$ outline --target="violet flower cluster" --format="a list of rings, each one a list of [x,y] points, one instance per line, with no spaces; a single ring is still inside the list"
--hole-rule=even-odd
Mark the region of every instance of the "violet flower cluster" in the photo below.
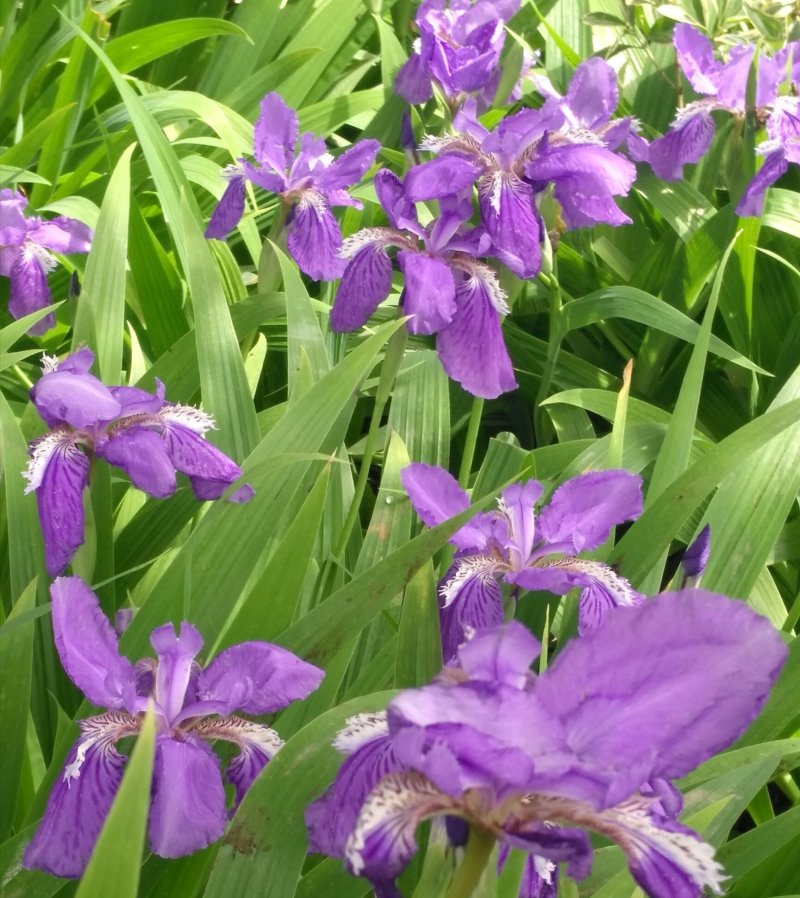
[[[156,394],[134,387],[106,385],[89,373],[95,355],[85,347],[61,361],[45,356],[42,376],[31,390],[31,399],[50,431],[30,444],[26,492],[35,491],[45,546],[46,567],[50,577],[62,572],[84,540],[83,492],[88,483],[91,458],[97,456],[125,472],[136,487],[156,498],[165,498],[176,490],[176,471],[188,476],[195,495],[200,501],[217,499],[243,474],[237,464],[203,437],[215,425],[210,415],[198,409],[166,402],[164,385],[158,380]],[[245,483],[228,496],[232,502],[246,502],[253,496],[253,489]]]
[[[307,131],[300,134],[298,150],[298,121],[296,112],[287,106],[279,94],[270,92],[262,99],[260,115],[254,126],[254,164],[244,159],[224,170],[228,185],[213,213],[206,230],[206,237],[222,239],[236,226],[244,213],[246,180],[279,195],[287,212],[287,249],[302,271],[315,280],[333,280],[341,275],[343,263],[338,254],[342,241],[341,229],[330,207],[346,205],[361,208],[361,203],[347,194],[347,188],[357,183],[374,162],[380,146],[376,140],[359,141],[335,159],[327,150],[324,140]]]
[[[393,263],[386,250],[396,249],[396,260],[405,280],[400,302],[403,313],[410,316],[407,329],[413,334],[436,334],[437,353],[447,374],[474,395],[491,399],[517,386],[502,334],[499,316],[507,313],[506,296],[493,269],[481,260],[490,251],[491,239],[484,228],[465,225],[472,214],[471,200],[448,195],[441,197],[441,214],[425,227],[420,224],[414,203],[409,200],[405,184],[389,170],[380,170],[375,177],[375,189],[390,226],[364,229],[346,240],[342,252],[347,261],[331,313],[331,327],[337,331],[350,331],[361,327],[391,290]]]
[[[562,596],[574,588],[581,589],[578,626],[581,636],[600,626],[612,608],[638,605],[643,599],[626,580],[604,563],[576,556],[596,549],[607,540],[614,526],[637,518],[642,512],[641,478],[622,469],[587,473],[563,482],[537,514],[535,508],[543,493],[543,485],[534,479],[505,488],[498,501],[498,510],[478,514],[449,539],[457,550],[452,565],[439,585],[441,634],[445,661],[452,660],[470,632],[503,623],[502,581],[526,590],[542,590]],[[448,471],[438,467],[416,463],[401,471],[402,483],[422,521],[432,527],[469,508],[470,498]]]
[[[416,851],[415,830],[422,820],[444,816],[452,820],[448,830],[463,842],[464,822],[480,836],[534,855],[533,869],[551,889],[538,892],[552,895],[554,866],[564,861],[570,876],[583,880],[591,870],[593,851],[585,830],[591,830],[617,843],[625,853],[632,876],[651,898],[699,895],[704,887],[720,893],[724,874],[709,845],[675,819],[682,801],[672,782],[734,741],[758,712],[788,653],[776,629],[742,603],[698,589],[665,594],[610,616],[601,627],[569,643],[540,677],[528,669],[540,651],[537,641],[518,621],[478,632],[458,650],[457,665],[446,668],[431,685],[402,692],[389,703],[387,714],[357,715],[337,737],[335,746],[347,756],[331,788],[307,810],[310,849],[343,859],[351,874],[367,876],[379,898],[400,898],[395,882]]]
[[[755,53],[754,44],[740,44],[732,48],[727,63],[715,59],[713,45],[707,37],[690,25],[682,23],[675,26],[673,41],[681,69],[694,90],[705,97],[680,109],[668,131],[650,143],[635,133],[628,138],[629,151],[634,159],[650,163],[655,174],[666,180],[678,180],[683,177],[683,166],[700,160],[706,154],[716,130],[712,112],[722,110],[741,117],[747,112],[747,87]],[[794,41],[771,56],[759,55],[756,72],[755,105],[759,117],[766,118],[767,139],[757,147],[757,152],[764,157],[764,163],[746,189],[736,208],[737,215],[758,216],[762,211],[766,189],[786,171],[790,162],[800,164],[800,98],[778,93],[788,77],[795,90],[800,89],[800,41]]]
[[[92,230],[80,221],[62,215],[46,222],[37,216],[25,216],[24,211],[28,205],[26,197],[20,192],[7,188],[0,190],[0,275],[10,278],[9,313],[18,319],[52,304],[52,298],[46,275],[57,265],[54,254],[87,253],[91,247]],[[41,335],[55,325],[55,316],[50,313],[30,328],[29,333],[35,336]]]
[[[203,668],[196,661],[204,640],[192,625],[183,621],[177,634],[170,623],[152,630],[151,644],[158,658],[145,658],[134,664],[119,653],[117,637],[100,608],[97,597],[79,577],[58,578],[51,587],[53,629],[59,657],[69,677],[93,704],[108,709],[105,713],[80,721],[81,734],[69,752],[63,770],[52,789],[43,818],[24,855],[24,866],[64,877],[81,876],[121,782],[127,758],[114,748],[119,739],[138,734],[149,702],[153,700],[157,730],[148,833],[153,853],[170,859],[198,851],[221,837],[228,817],[219,760],[207,743],[220,739],[235,744],[239,750],[227,766],[226,777],[235,788],[234,809],[265,765],[284,744],[276,732],[266,725],[233,715],[234,709],[249,715],[268,715],[309,694],[320,685],[324,672],[277,645],[253,640],[226,648]]]
[[[334,330],[349,331],[362,326],[391,289],[392,263],[386,249],[397,248],[397,263],[405,278],[400,307],[410,317],[410,332],[437,335],[437,350],[447,374],[476,396],[490,399],[517,387],[497,316],[507,313],[505,294],[485,257],[497,258],[519,277],[532,278],[541,270],[545,226],[538,211],[537,196],[551,185],[569,228],[604,223],[618,225],[630,222],[613,198],[628,192],[635,176],[635,166],[615,151],[631,131],[630,119],[611,120],[618,101],[615,73],[604,61],[595,58],[579,67],[564,98],[552,89],[542,110],[527,109],[503,119],[492,133],[478,121],[475,100],[469,99],[454,117],[455,134],[441,138],[426,138],[420,148],[437,153],[437,158],[413,167],[402,181],[385,170],[375,177],[376,192],[387,217],[389,228],[365,228],[346,240],[340,253],[347,261],[330,320]],[[437,199],[440,213],[426,226],[421,226],[414,204]],[[471,228],[473,187],[477,188],[479,223]]]
[[[395,81],[395,91],[411,105],[422,104],[433,97],[433,85],[437,85],[453,109],[472,94],[484,109],[492,104],[500,79],[500,58],[505,40],[505,25],[518,11],[521,0],[424,0],[417,10],[415,21],[419,33],[408,61],[398,71]]]

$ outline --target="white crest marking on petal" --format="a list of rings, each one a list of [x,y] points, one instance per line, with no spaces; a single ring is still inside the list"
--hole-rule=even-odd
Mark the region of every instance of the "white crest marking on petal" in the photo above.
[[[385,711],[373,713],[361,713],[347,718],[345,728],[339,731],[333,742],[333,747],[338,751],[346,755],[350,755],[361,746],[374,740],[388,735],[387,715]]]
[[[65,765],[62,776],[63,780],[70,787],[71,780],[80,778],[82,768],[89,750],[95,745],[101,743],[111,746],[124,736],[138,733],[140,728],[140,721],[136,718],[123,712],[108,712],[108,713],[81,720],[79,724],[83,736],[78,745],[75,758],[70,764]]]
[[[700,115],[709,115],[714,105],[705,100],[698,100],[678,109],[670,127],[676,129],[678,129],[686,125],[688,121]]]
[[[240,163],[231,163],[222,168],[221,174],[226,180],[230,181],[236,178],[245,176],[245,171],[244,166]]]
[[[372,246],[376,248],[392,245],[392,238],[403,238],[400,234],[389,228],[376,227],[363,229],[346,238],[343,242],[338,254],[342,259],[350,259],[363,249]]]
[[[461,590],[469,579],[477,577],[484,583],[492,580],[499,567],[497,560],[489,556],[471,555],[460,560],[453,576],[439,587],[439,593],[444,601],[443,605],[444,609],[453,603],[457,598]]]
[[[45,472],[52,457],[57,451],[61,451],[65,456],[81,454],[81,450],[75,445],[75,435],[69,431],[59,428],[48,433],[30,445],[30,458],[26,470],[21,475],[29,482],[24,491],[26,495],[40,487]]]
[[[384,829],[383,843],[388,838],[393,846],[398,843],[400,848],[391,850],[392,855],[408,856],[413,852],[415,826],[428,816],[456,807],[455,800],[441,792],[425,777],[414,770],[405,773],[391,774],[383,778],[366,798],[353,831],[345,844],[344,855],[354,875],[360,875],[366,865],[363,854],[368,836],[377,829]],[[384,864],[387,858],[383,857]]]
[[[175,405],[169,405],[160,410],[154,417],[166,422],[173,422],[181,425],[201,435],[205,434],[209,429],[216,429],[215,421],[212,416],[200,409],[191,406]]]
[[[506,293],[501,286],[495,271],[486,264],[470,258],[459,257],[452,260],[453,265],[466,273],[472,282],[469,286],[473,290],[478,286],[477,281],[484,288],[493,307],[502,315],[507,315],[509,311]]]
[[[640,596],[626,579],[618,574],[610,567],[600,562],[572,557],[568,557],[546,562],[542,567],[559,567],[585,574],[600,582],[609,592],[619,606],[631,607],[639,604],[641,600]]]
[[[696,837],[684,832],[677,832],[663,829],[654,822],[649,813],[649,801],[635,798],[600,813],[598,817],[623,830],[619,841],[629,855],[637,859],[644,857],[652,850],[657,851],[693,879],[700,888],[708,887],[716,894],[722,894],[722,884],[727,878],[721,865],[714,857],[714,847]]]
[[[53,270],[57,264],[57,260],[45,247],[33,242],[27,241],[23,244],[23,250],[22,254],[25,261],[29,263],[33,261],[37,262],[43,271],[47,273]]]

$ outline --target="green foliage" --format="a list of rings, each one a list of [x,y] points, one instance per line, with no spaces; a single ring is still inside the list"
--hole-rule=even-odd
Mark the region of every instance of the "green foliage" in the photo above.
[[[736,219],[748,133],[721,129],[708,157],[680,182],[662,182],[642,167],[624,207],[634,225],[559,233],[548,278],[506,284],[513,306],[503,328],[520,388],[480,407],[445,376],[430,338],[408,337],[390,302],[356,335],[333,334],[328,318],[334,288],[305,280],[285,253],[280,204],[263,191],[249,191],[245,216],[225,245],[202,236],[223,184],[220,168],[252,152],[252,126],[264,93],[277,90],[335,153],[367,135],[384,143],[379,160],[402,174],[409,165],[399,145],[401,104],[391,85],[411,46],[407,0],[265,0],[178,2],[0,0],[0,186],[24,186],[37,215],[74,215],[95,226],[89,257],[68,256],[50,277],[59,325],[40,340],[26,335],[43,311],[16,322],[0,310],[0,536],[0,636],[3,800],[0,818],[0,878],[11,897],[75,893],[54,878],[19,870],[20,859],[75,732],[71,722],[88,714],[63,673],[53,641],[35,497],[23,494],[28,442],[44,429],[27,400],[41,351],[59,355],[88,343],[103,380],[151,389],[162,379],[170,401],[202,405],[217,421],[212,440],[239,462],[257,494],[249,504],[197,504],[185,485],[168,501],[146,498],[118,475],[93,474],[91,519],[96,543],[76,563],[93,572],[107,612],[130,605],[136,612],[121,647],[133,659],[147,654],[152,628],[189,618],[206,638],[207,657],[248,638],[273,640],[327,669],[320,692],[278,716],[274,726],[287,741],[242,802],[221,845],[175,862],[149,856],[141,865],[152,762],[152,725],[139,738],[112,811],[77,895],[366,897],[366,881],[346,875],[338,861],[309,859],[302,811],[330,782],[341,760],[329,743],[348,715],[384,708],[394,690],[428,682],[441,667],[436,588],[452,557],[446,541],[475,509],[433,529],[422,530],[401,486],[400,471],[410,460],[449,467],[485,506],[513,478],[536,476],[549,487],[585,470],[622,465],[643,475],[646,512],[604,551],[626,577],[650,595],[669,585],[679,555],[706,521],[712,525],[712,553],[702,585],[746,601],[785,631],[791,659],[761,717],[735,746],[685,778],[686,820],[714,845],[730,877],[731,898],[800,894],[795,853],[800,826],[798,621],[800,617],[800,322],[797,171],[770,190],[761,220]],[[797,29],[796,14],[784,5],[561,0],[523,4],[511,25],[496,97],[508,97],[529,50],[542,51],[538,67],[562,91],[579,61],[599,51],[620,70],[621,111],[637,116],[648,138],[663,131],[687,85],[678,83],[670,32],[675,21],[698,22],[720,40],[747,35],[770,53]],[[564,878],[562,894],[630,898],[635,889],[619,849],[603,847],[581,892]],[[519,603],[517,615],[544,637],[548,653],[569,633],[574,603],[536,596]],[[408,894],[433,895],[450,873],[450,860],[434,840],[410,875]],[[341,214],[344,234],[384,223],[371,185],[355,191],[366,207]],[[439,133],[448,121],[444,104],[435,100],[413,112],[416,133]],[[496,886],[496,896],[515,896],[521,868],[516,854]]]

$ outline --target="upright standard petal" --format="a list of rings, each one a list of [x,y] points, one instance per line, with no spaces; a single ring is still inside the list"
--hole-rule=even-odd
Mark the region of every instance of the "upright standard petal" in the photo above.
[[[372,139],[366,139],[357,142],[334,160],[315,180],[318,188],[325,193],[329,191],[345,189],[357,183],[373,164],[380,148],[380,143]]]
[[[469,497],[453,476],[443,468],[422,463],[412,463],[401,470],[401,481],[418,515],[427,526],[433,527],[467,509],[470,503]],[[461,550],[479,550],[486,547],[486,534],[477,526],[471,522],[462,527],[450,538],[450,542]]]
[[[618,104],[617,76],[613,68],[604,60],[599,57],[591,57],[578,65],[572,77],[562,108],[566,107],[567,114],[573,118],[574,124],[590,130],[594,130],[609,121]]]
[[[492,239],[493,252],[513,273],[522,278],[533,278],[541,268],[541,246],[542,228],[531,187],[513,173],[498,171],[484,176],[478,181],[478,193],[481,219]]]
[[[43,535],[46,569],[52,578],[62,572],[84,540],[84,521],[83,492],[87,484],[90,464],[88,458],[74,443],[71,435],[61,430],[55,430],[36,441],[30,446],[31,459],[26,474],[29,482],[26,493],[36,489],[38,510]]]
[[[426,64],[419,53],[414,52],[409,58],[399,69],[395,78],[394,87],[395,91],[410,105],[416,105],[426,102],[431,98],[433,94],[431,78]]]
[[[390,294],[392,282],[392,263],[386,251],[386,238],[385,229],[378,228],[359,232],[346,240],[341,251],[349,257],[336,294],[331,312],[330,321],[332,329],[338,332],[353,331],[364,325],[380,303]]]
[[[121,411],[121,406],[109,389],[99,380],[90,374],[74,373],[59,369],[43,375],[31,390],[31,399],[40,415],[50,427],[65,422],[80,431],[101,423],[107,423],[118,417]]]
[[[287,247],[292,257],[303,272],[314,280],[323,281],[333,280],[341,276],[344,269],[343,260],[338,256],[342,243],[342,236],[338,223],[332,214],[324,195],[315,189],[306,189],[302,194],[297,203],[293,208],[288,221]]]
[[[288,170],[293,159],[298,136],[298,124],[296,112],[286,105],[279,93],[271,92],[264,96],[260,105],[260,114],[254,128],[254,157],[263,166],[271,168],[274,172],[283,174]]]
[[[28,231],[28,240],[55,252],[64,254],[75,253],[86,253],[91,249],[92,230],[84,223],[71,218],[61,216],[49,221],[40,222]]]
[[[472,186],[481,175],[485,166],[471,157],[455,153],[445,153],[438,157],[413,168],[407,174],[404,180],[405,195],[413,202],[425,201],[459,193]]]
[[[197,683],[197,697],[199,701],[211,701],[220,704],[219,713],[225,715],[237,710],[256,715],[271,713],[285,707],[294,701],[305,698],[318,687],[324,676],[324,671],[302,660],[288,650],[274,644],[253,641],[234,645],[220,652],[205,669],[199,673]]]
[[[455,280],[452,271],[442,259],[430,255],[409,250],[401,250],[397,256],[398,263],[404,276],[404,288],[401,298],[401,302],[404,313],[411,316],[407,324],[409,332],[415,334],[434,334],[451,321],[456,308],[455,299]]]
[[[531,554],[536,540],[536,518],[534,508],[543,491],[543,485],[534,479],[521,483],[514,484],[503,491],[498,502],[500,510],[508,523],[505,547],[509,554],[512,569],[519,570],[524,566]]]
[[[694,89],[699,93],[712,96],[716,95],[719,85],[720,64],[714,58],[713,45],[707,37],[689,24],[678,23],[673,30],[673,41],[681,68]]]
[[[515,621],[511,621],[504,627],[497,626],[484,633],[478,633],[462,645],[458,651],[458,664],[463,671],[468,674],[470,680],[483,680],[494,683],[502,683],[517,689],[524,689],[531,681],[530,665],[540,655],[540,643],[523,625]]]
[[[637,518],[642,512],[643,503],[641,477],[624,470],[607,470],[587,473],[568,480],[555,491],[547,504],[541,511],[538,518],[540,533],[549,544],[571,544],[574,553],[596,549],[606,540],[615,525]]]
[[[117,710],[124,707],[126,694],[135,689],[136,673],[134,666],[119,652],[117,635],[100,607],[97,597],[80,577],[60,577],[55,580],[50,588],[52,603],[52,621],[55,643],[62,665],[72,681],[94,705]]]
[[[83,873],[120,784],[126,759],[112,747],[116,740],[137,731],[139,723],[127,716],[112,713],[80,721],[81,735],[70,751],[63,770],[52,788],[41,824],[25,852],[22,864],[28,869],[38,869],[55,876],[78,877]]]
[[[161,857],[174,858],[186,855],[204,848],[222,836],[226,821],[225,797],[218,760],[211,749],[198,739],[190,735],[182,742],[162,733],[157,736],[153,774],[153,792],[150,810],[148,833],[153,852]]]
[[[471,263],[469,272],[464,272],[457,286],[456,295],[457,309],[450,324],[440,330],[437,335],[437,352],[447,374],[467,391],[478,397],[492,399],[517,387],[510,358],[504,342],[497,306],[504,305],[504,296],[491,269],[479,263]]]
[[[202,636],[192,625],[183,621],[178,634],[171,623],[163,625],[153,630],[150,637],[150,642],[158,657],[156,673],[155,698],[159,712],[165,719],[165,723],[169,727],[176,722],[187,698],[190,702],[194,696],[186,696],[193,670],[195,658],[203,646]]]
[[[570,643],[536,684],[537,700],[563,723],[567,744],[588,770],[608,779],[603,804],[611,807],[638,790],[639,785],[656,776],[673,779],[683,775],[736,739],[759,711],[786,658],[786,646],[773,626],[742,603],[697,588],[658,596],[633,609],[610,615],[600,628]]]

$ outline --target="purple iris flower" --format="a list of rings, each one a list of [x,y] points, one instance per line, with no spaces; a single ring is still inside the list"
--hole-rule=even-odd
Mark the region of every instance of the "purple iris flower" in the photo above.
[[[476,183],[481,220],[492,240],[492,253],[520,278],[533,278],[541,269],[544,228],[536,203],[536,195],[552,183],[568,227],[580,227],[601,222],[616,225],[630,222],[612,198],[627,193],[635,177],[635,166],[611,149],[602,137],[583,127],[569,126],[561,103],[551,100],[538,110],[527,109],[503,119],[491,133],[477,120],[475,103],[469,100],[455,117],[454,124],[459,133],[441,138],[428,137],[420,148],[439,154],[437,158],[411,169],[406,178],[406,193],[413,202],[434,199],[465,190]]]
[[[742,603],[696,589],[663,595],[611,616],[604,626],[568,644],[539,678],[528,669],[540,650],[536,639],[518,622],[480,632],[458,650],[458,666],[446,668],[432,685],[402,692],[389,703],[386,720],[355,718],[336,741],[349,755],[331,788],[306,811],[310,848],[343,859],[351,873],[368,877],[380,898],[399,897],[395,881],[416,851],[415,829],[423,820],[444,815],[457,817],[500,842],[556,863],[566,862],[568,875],[581,880],[590,872],[593,852],[585,828],[616,842],[624,850],[632,876],[651,898],[689,898],[707,887],[719,893],[724,874],[709,845],[667,813],[651,783],[678,779],[735,740],[759,711],[788,653],[782,639],[769,622]]]
[[[52,299],[46,275],[57,265],[53,253],[87,253],[91,247],[92,230],[80,221],[61,216],[46,222],[37,216],[25,217],[24,212],[28,202],[23,194],[10,189],[1,189],[0,194],[0,275],[10,278],[9,312],[16,319],[51,305]],[[33,326],[28,333],[35,336],[41,335],[55,325],[55,316],[51,313]]]
[[[603,545],[615,525],[637,518],[642,512],[641,478],[622,469],[586,473],[563,483],[537,515],[535,508],[543,493],[543,485],[534,479],[505,488],[498,501],[498,511],[479,514],[452,536],[450,542],[458,549],[452,565],[440,585],[440,621],[445,661],[453,657],[469,632],[503,623],[503,607],[500,579],[527,590],[544,590],[561,596],[580,587],[579,630],[582,635],[598,627],[612,607],[637,605],[643,599],[622,576],[601,562],[575,557]],[[470,498],[448,471],[438,467],[415,463],[402,470],[400,478],[419,516],[429,526],[434,526],[469,508]]]
[[[366,228],[346,240],[341,254],[348,260],[331,312],[331,327],[338,331],[352,331],[363,325],[392,288],[392,261],[386,250],[395,247],[397,264],[405,277],[401,303],[404,314],[409,315],[408,330],[415,334],[436,334],[437,351],[446,373],[466,390],[482,398],[493,398],[517,386],[502,334],[500,316],[507,313],[506,297],[493,270],[477,258],[487,253],[492,242],[483,228],[465,228],[465,223],[472,213],[472,202],[445,194],[440,201],[441,214],[426,227],[420,225],[415,208],[397,175],[382,169],[375,176],[375,189],[391,227]]]
[[[159,381],[155,395],[134,387],[108,386],[89,373],[95,355],[85,347],[61,361],[45,356],[42,376],[31,390],[31,400],[50,430],[30,444],[26,494],[35,490],[45,545],[46,568],[51,577],[63,571],[84,539],[83,491],[89,480],[90,458],[96,455],[126,472],[135,486],[157,499],[167,497],[176,490],[176,471],[188,476],[195,495],[200,500],[218,499],[242,473],[240,467],[203,437],[214,425],[213,419],[200,409],[168,403],[164,398],[164,385]],[[251,487],[245,484],[230,494],[230,501],[246,502],[254,495]]]
[[[519,10],[520,0],[423,0],[415,19],[420,35],[414,44],[412,55],[396,74],[395,87],[397,93],[411,105],[423,103],[433,97],[433,83],[437,84],[451,105],[455,107],[469,95],[476,94],[484,109],[492,103],[500,78],[500,59],[505,39],[505,24]]]
[[[691,25],[680,23],[674,28],[673,41],[681,69],[695,91],[705,97],[680,109],[668,131],[650,143],[639,135],[631,134],[628,140],[629,151],[634,159],[649,163],[657,176],[666,180],[682,179],[684,165],[698,162],[709,148],[715,131],[715,124],[711,114],[715,110],[724,110],[742,116],[747,109],[747,85],[755,51],[753,44],[740,44],[731,49],[727,64],[714,59],[714,46],[709,39]],[[779,50],[773,57],[759,56],[756,83],[756,107],[761,110],[772,106],[778,98],[778,89],[785,79],[791,45]]]
[[[758,145],[756,152],[764,157],[763,164],[749,184],[736,208],[737,216],[760,216],[763,210],[766,189],[786,172],[790,163],[800,165],[800,98],[796,96],[777,97],[766,123],[767,140]],[[795,54],[800,64],[800,42]],[[800,88],[800,74],[797,84]]]
[[[222,836],[228,814],[219,761],[207,743],[219,739],[234,743],[239,750],[227,766],[226,777],[235,788],[234,810],[262,769],[283,744],[277,733],[263,724],[232,715],[234,709],[250,715],[270,714],[314,692],[325,673],[280,646],[253,640],[224,649],[204,668],[195,661],[204,641],[194,626],[184,621],[177,634],[170,623],[153,630],[150,641],[158,659],[141,659],[135,665],[119,653],[117,636],[101,610],[96,596],[79,577],[58,578],[51,586],[52,618],[56,648],[68,676],[93,704],[110,709],[105,713],[80,721],[81,735],[70,750],[62,773],[53,787],[42,822],[25,852],[24,866],[60,876],[75,877],[82,874],[120,783],[126,758],[113,747],[120,739],[138,733],[150,698],[154,703],[157,730],[149,822],[149,840],[155,854],[172,859],[201,849]]]
[[[289,211],[287,222],[287,248],[302,271],[314,280],[333,280],[341,275],[343,264],[338,255],[342,242],[340,227],[331,210],[332,206],[353,206],[361,209],[361,203],[349,196],[346,189],[359,181],[375,160],[380,144],[374,140],[362,140],[334,159],[327,150],[324,140],[307,131],[300,135],[298,151],[298,119],[295,111],[287,106],[278,93],[269,93],[262,99],[260,113],[254,129],[254,164],[244,160],[223,170],[229,183],[212,215],[205,233],[206,237],[222,239],[237,225],[244,212],[246,180],[280,196]]]

